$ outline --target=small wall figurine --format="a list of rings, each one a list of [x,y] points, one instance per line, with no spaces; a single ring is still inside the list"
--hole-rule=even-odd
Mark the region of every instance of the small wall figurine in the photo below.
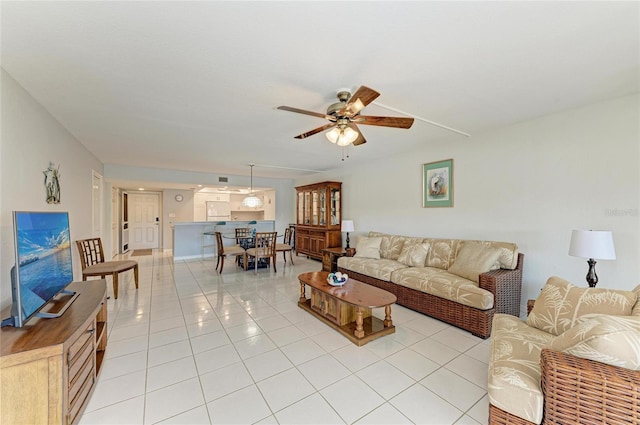
[[[59,204],[60,202],[59,167],[55,168],[54,163],[50,161],[49,166],[43,173],[45,177],[44,180],[47,196],[46,201],[50,204]]]

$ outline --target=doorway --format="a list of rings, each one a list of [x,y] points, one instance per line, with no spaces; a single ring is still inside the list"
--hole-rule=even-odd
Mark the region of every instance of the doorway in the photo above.
[[[113,187],[111,189],[111,258],[113,258],[118,254],[119,240],[119,228],[118,224],[119,216],[119,192],[117,188]]]
[[[158,193],[135,193],[129,192],[128,201],[129,241],[129,249],[146,249],[150,248],[154,249],[159,247],[159,230],[160,226],[159,215],[159,203],[160,201]]]

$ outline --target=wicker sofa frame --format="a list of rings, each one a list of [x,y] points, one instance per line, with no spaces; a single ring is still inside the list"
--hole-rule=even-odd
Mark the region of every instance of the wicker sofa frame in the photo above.
[[[541,353],[541,385],[544,398],[543,424],[640,424],[640,372],[609,365],[544,348]],[[531,425],[535,424],[500,409],[490,404],[489,411],[489,425]]]
[[[495,313],[502,313],[520,316],[520,306],[522,275],[524,255],[519,253],[516,268],[512,270],[500,269],[479,275],[479,287],[490,291],[494,296],[494,308],[486,310],[481,310],[410,288],[338,267],[339,272],[347,273],[350,277],[365,283],[384,289],[396,295],[398,304],[466,330],[479,337],[485,339],[490,336],[493,317]]]

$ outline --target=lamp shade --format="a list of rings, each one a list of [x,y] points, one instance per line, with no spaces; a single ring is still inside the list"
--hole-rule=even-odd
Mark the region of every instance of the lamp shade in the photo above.
[[[615,250],[611,231],[577,230],[573,230],[568,254],[575,257],[605,260],[612,260],[616,259]]]
[[[253,194],[249,194],[249,196],[245,197],[242,202],[242,206],[246,207],[255,208],[263,206],[263,200],[257,197]]]
[[[351,220],[342,220],[341,225],[341,231],[344,232],[352,232],[355,230],[354,227],[354,222]]]
[[[326,133],[324,134],[331,143],[336,144],[339,136],[340,136],[340,130],[338,127],[334,127],[333,129]]]

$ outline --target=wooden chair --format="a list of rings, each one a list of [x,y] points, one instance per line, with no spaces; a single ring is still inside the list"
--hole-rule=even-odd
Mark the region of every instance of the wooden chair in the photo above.
[[[293,234],[293,230],[288,227],[285,230],[283,243],[276,243],[276,252],[282,252],[283,254],[284,261],[286,264],[286,252],[289,251],[290,255],[291,264],[295,264],[293,262],[292,254],[293,248],[291,243]]]
[[[118,299],[118,277],[120,273],[133,269],[136,290],[139,282],[138,263],[132,260],[110,261],[105,261],[103,248],[100,238],[90,238],[92,239],[77,240],[76,244],[80,255],[82,271],[82,280],[86,281],[88,277],[99,276],[104,279],[108,275],[112,275],[114,298]]]
[[[222,236],[221,232],[215,232],[216,241],[217,245],[217,258],[216,271],[218,271],[218,266],[220,266],[219,273],[222,273],[223,268],[224,264],[224,260],[227,255],[236,256],[245,256],[245,249],[238,245],[229,246],[225,247],[223,244]]]
[[[244,228],[237,228],[235,229],[236,241],[236,245],[240,245],[244,242],[247,237],[251,237],[252,235],[252,229],[248,227]]]
[[[255,247],[247,249],[245,255],[246,255],[244,263],[245,265],[245,269],[247,271],[248,257],[255,257],[255,273],[257,273],[258,262],[260,258],[264,258],[268,259],[270,266],[272,263],[274,272],[277,272],[276,265],[276,240],[277,232],[257,232],[255,240]]]

